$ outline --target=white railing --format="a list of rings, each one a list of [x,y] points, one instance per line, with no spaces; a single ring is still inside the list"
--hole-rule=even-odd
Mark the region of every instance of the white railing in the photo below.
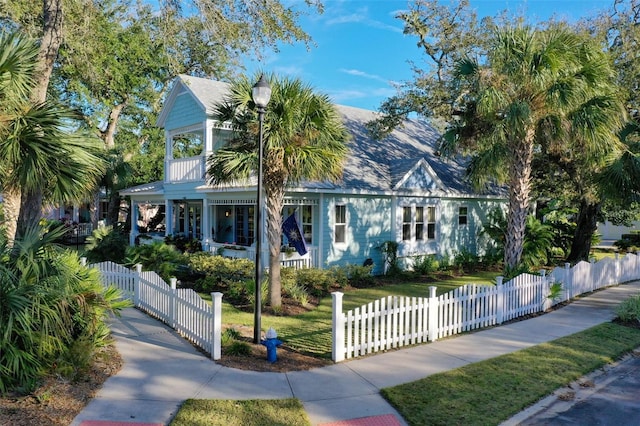
[[[165,176],[165,182],[177,182],[200,181],[204,179],[206,170],[206,156],[201,155],[201,156],[167,160],[165,165],[166,171]]]
[[[90,266],[100,271],[103,285],[108,286],[114,286],[122,291],[123,296],[131,300],[135,306],[152,316],[157,318],[164,322],[201,349],[210,354],[214,361],[221,358],[221,315],[222,293],[211,293],[212,302],[211,306],[205,301],[192,289],[176,289],[176,280],[172,278],[170,286],[153,271],[143,272],[139,264],[134,271],[112,262],[102,262]]]
[[[552,305],[569,300],[579,295],[612,285],[640,279],[640,255],[628,254],[623,257],[606,258],[598,262],[580,262],[572,267],[568,264],[561,268],[556,268],[547,275],[542,271],[540,275],[523,274],[505,283],[499,276],[495,286],[480,286],[471,284],[460,287],[436,297],[436,286],[429,287],[429,296],[424,298],[389,296],[343,313],[341,292],[332,293],[333,301],[332,358],[335,362],[393,348],[430,341],[471,330],[503,323],[515,318],[549,309]],[[562,294],[553,300],[549,297],[553,283],[561,283]]]
[[[290,267],[297,269],[317,267],[318,263],[318,247],[308,247],[308,253],[303,256],[301,256],[296,253],[289,254],[281,253],[281,262],[282,267]],[[250,260],[255,260],[255,247],[251,246],[233,246],[229,244],[219,243],[214,242],[209,247],[209,251],[230,258],[246,258]],[[266,248],[264,252],[266,255]]]

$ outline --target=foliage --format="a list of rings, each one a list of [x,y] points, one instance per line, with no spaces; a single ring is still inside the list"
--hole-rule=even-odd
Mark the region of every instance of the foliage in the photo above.
[[[196,238],[189,237],[182,234],[175,235],[167,235],[164,240],[167,245],[172,245],[179,251],[183,253],[193,253],[202,251],[202,245],[200,241]]]
[[[464,272],[472,272],[476,271],[480,263],[480,258],[474,253],[464,248],[458,252],[454,254],[453,264],[459,271]]]
[[[335,282],[333,271],[324,269],[312,268],[306,268],[295,271],[295,281],[297,285],[303,288],[310,293],[317,296],[327,294]]]
[[[440,265],[435,255],[424,255],[420,256],[417,256],[415,260],[414,259],[413,270],[414,272],[420,275],[429,275],[435,272],[439,269]]]
[[[247,342],[235,340],[225,347],[224,348],[225,355],[236,356],[247,356],[251,354],[251,346]]]
[[[52,242],[58,235],[53,232],[41,237],[41,229],[33,228],[28,230],[23,239],[15,242],[14,250],[10,250],[3,239],[0,246],[0,321],[3,325],[0,342],[0,393],[13,388],[29,391],[41,375],[53,371],[74,378],[88,365],[96,348],[105,344],[110,335],[106,322],[109,313],[116,312],[129,303],[121,300],[119,292],[113,288],[105,289],[102,285],[98,271],[82,265],[76,252],[59,250]]]
[[[106,226],[99,227],[93,231],[92,235],[87,238],[87,243],[85,255],[89,263],[98,263],[104,261],[111,261],[117,263],[124,263],[126,252],[129,242],[128,235],[118,226]]]
[[[297,79],[270,77],[271,97],[265,115],[258,115],[252,96],[252,88],[262,75],[255,75],[251,80],[246,77],[239,78],[231,85],[228,96],[214,106],[214,117],[219,121],[231,124],[234,136],[230,139],[208,159],[209,184],[218,185],[234,181],[246,181],[258,168],[258,162],[262,159],[264,174],[263,180],[267,218],[267,235],[270,248],[269,271],[269,303],[273,308],[281,305],[281,286],[280,263],[282,211],[286,187],[304,180],[335,181],[340,178],[347,153],[347,142],[349,135],[334,105],[326,95],[317,93],[308,85]],[[262,150],[258,149],[258,131],[264,127],[264,155],[259,159]],[[256,126],[259,117],[263,117],[264,126]]]
[[[551,283],[549,289],[549,295],[546,297],[552,302],[556,302],[560,300],[562,296],[563,288],[562,282],[554,281],[556,282]]]
[[[373,265],[363,266],[361,265],[349,264],[344,267],[348,278],[349,285],[358,288],[371,286],[374,282],[374,278],[372,274]]]
[[[520,264],[523,270],[542,266],[547,264],[552,257],[552,253],[554,245],[554,230],[551,226],[541,222],[533,216],[527,216],[522,255]],[[506,223],[506,219],[502,210],[494,209],[487,216],[487,220],[483,225],[482,233],[488,235],[493,241],[494,246],[499,253],[504,253],[504,247]],[[515,271],[520,270],[519,267],[511,267]]]
[[[383,254],[384,259],[386,268],[386,275],[395,275],[400,273],[401,269],[398,263],[398,256],[397,258],[399,244],[395,241],[390,240],[382,243],[379,247]]]
[[[628,298],[624,301],[616,308],[615,312],[617,316],[620,320],[624,322],[640,324],[640,295],[636,295]]]
[[[128,267],[132,267],[137,264],[141,264],[144,270],[151,270],[157,272],[165,281],[169,282],[172,277],[177,277],[182,265],[187,264],[187,258],[174,247],[155,240],[150,244],[146,244],[138,246],[131,246],[127,247],[126,252],[125,263]]]
[[[195,273],[205,275],[197,281],[196,288],[198,291],[207,292],[229,289],[235,285],[253,278],[255,269],[254,262],[248,259],[240,258],[228,258],[203,252],[188,255],[188,266]]]

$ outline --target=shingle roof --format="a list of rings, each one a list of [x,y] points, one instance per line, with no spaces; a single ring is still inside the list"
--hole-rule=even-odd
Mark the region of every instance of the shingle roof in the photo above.
[[[425,160],[444,187],[445,192],[466,195],[475,193],[465,180],[465,167],[463,162],[455,159],[446,159],[438,155],[437,150],[439,133],[424,120],[408,119],[383,140],[376,140],[369,134],[366,124],[380,115],[378,112],[336,104],[338,111],[342,114],[345,125],[352,136],[350,144],[350,154],[345,164],[342,182],[334,186],[325,183],[313,182],[303,183],[302,187],[318,189],[340,188],[352,190],[391,191],[395,186],[421,159]],[[180,75],[177,79],[188,88],[210,114],[213,103],[220,101],[228,89],[227,83],[201,78]]]

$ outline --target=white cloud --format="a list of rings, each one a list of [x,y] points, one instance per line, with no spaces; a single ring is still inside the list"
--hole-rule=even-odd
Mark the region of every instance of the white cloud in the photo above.
[[[362,77],[369,79],[386,83],[391,84],[393,83],[388,80],[378,75],[372,74],[367,73],[363,71],[355,69],[340,69],[339,71],[343,73],[355,76]]]

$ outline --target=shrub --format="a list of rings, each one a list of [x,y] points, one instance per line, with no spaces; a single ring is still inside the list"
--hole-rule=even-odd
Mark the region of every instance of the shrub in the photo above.
[[[6,240],[0,241],[0,322],[3,326],[0,340],[0,393],[17,388],[29,391],[42,374],[55,371],[54,367],[60,363],[58,372],[75,377],[93,356],[96,348],[105,344],[110,334],[106,322],[109,314],[129,305],[114,288],[105,289],[102,285],[98,271],[82,265],[76,252],[59,250],[52,242],[60,236],[52,232],[40,238],[40,228],[28,232],[21,241],[16,241],[13,250],[7,247]]]
[[[379,247],[383,254],[384,260],[385,258],[385,263],[388,267],[387,272],[386,270],[387,275],[393,275],[398,274],[402,271],[398,263],[398,258],[397,256],[399,245],[396,241],[384,241]]]
[[[463,249],[455,255],[453,261],[454,265],[458,270],[463,271],[471,272],[476,270],[480,262],[479,257],[475,254],[469,251],[470,250]]]
[[[327,270],[315,268],[304,268],[296,271],[296,284],[312,294],[319,296],[328,292],[334,283],[334,275],[331,270]]]
[[[196,284],[196,290],[206,292],[229,289],[234,285],[254,278],[255,272],[254,262],[248,259],[239,259],[227,258],[203,252],[188,255],[187,260],[189,268],[195,273],[204,275],[204,277],[199,279]]]
[[[247,342],[241,341],[234,341],[225,348],[225,352],[227,355],[238,356],[247,356],[251,354],[251,346]]]
[[[346,265],[346,271],[349,281],[349,285],[356,287],[368,287],[374,285],[374,278],[372,275],[373,265],[364,266],[356,265]]]
[[[415,260],[413,267],[413,271],[421,275],[428,275],[433,273],[437,271],[439,267],[439,263],[435,256],[436,255],[425,255],[421,256],[418,256]]]
[[[157,241],[150,244],[130,247],[127,247],[126,252],[125,264],[130,267],[140,263],[144,270],[151,270],[157,272],[165,281],[169,282],[172,277],[176,277],[182,266],[187,263],[187,258],[181,253],[177,251],[175,247]]]
[[[640,321],[640,295],[636,295],[628,298],[623,302],[616,308],[615,312],[618,317],[622,322],[639,323]]]
[[[167,245],[171,245],[175,247],[179,252],[184,253],[194,253],[202,251],[202,244],[198,239],[194,238],[188,237],[182,234],[175,235],[169,235],[165,237],[164,241]]]
[[[126,249],[128,245],[128,237],[120,227],[107,226],[98,228],[93,231],[92,235],[87,238],[87,247],[86,256],[89,263],[96,263],[104,261],[111,261],[117,263],[123,263],[126,255]]]

